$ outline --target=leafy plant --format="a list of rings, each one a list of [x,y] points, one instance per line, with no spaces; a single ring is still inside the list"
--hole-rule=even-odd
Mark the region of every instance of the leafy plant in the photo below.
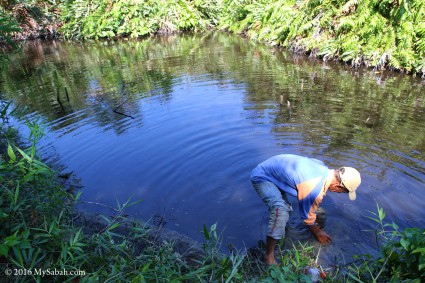
[[[20,30],[16,21],[11,16],[7,14],[1,9],[0,10],[0,44],[12,47],[16,47],[16,46],[15,42],[10,38],[10,34],[14,32],[16,32]]]
[[[218,23],[220,28],[236,32],[243,32],[253,39],[258,39],[299,51],[321,56],[326,60],[338,58],[356,67],[362,65],[371,66],[378,69],[386,67],[412,73],[423,73],[424,41],[425,6],[421,0],[403,1],[384,1],[370,0],[360,1],[354,0],[294,1],[290,0],[258,1],[251,3],[243,1],[230,0],[225,2],[225,12]]]
[[[121,37],[139,37],[156,33],[172,33],[191,30],[204,30],[215,22],[217,22],[217,13],[220,8],[219,2],[199,1],[188,1],[184,0],[174,1],[154,1],[150,0],[132,1],[110,1],[98,0],[92,1],[79,0],[66,2],[63,7],[63,19],[65,23],[61,30],[66,38],[108,38],[120,36]]]
[[[381,207],[377,206],[377,213],[371,212],[372,216],[368,218],[377,223],[376,234],[378,243],[383,239],[383,244],[380,249],[380,255],[378,259],[374,260],[369,259],[365,260],[359,265],[351,265],[349,268],[350,272],[348,276],[358,282],[363,282],[364,279],[367,282],[376,282],[385,281],[398,282],[407,280],[410,282],[422,282],[425,278],[425,229],[412,228],[408,228],[401,232],[395,223],[384,223],[385,213]]]

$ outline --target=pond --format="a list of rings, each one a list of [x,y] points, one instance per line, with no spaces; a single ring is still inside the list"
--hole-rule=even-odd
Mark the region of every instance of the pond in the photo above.
[[[202,227],[217,223],[225,249],[231,242],[237,249],[254,247],[264,238],[267,224],[267,209],[252,187],[249,178],[252,169],[259,163],[276,154],[291,153],[322,159],[329,167],[352,166],[362,173],[362,183],[355,201],[350,201],[346,194],[328,193],[322,204],[325,229],[333,238],[332,245],[321,248],[320,261],[328,264],[349,263],[355,254],[374,253],[377,247],[374,231],[377,224],[367,217],[377,210],[377,203],[387,213],[386,221],[396,223],[401,227],[425,227],[425,114],[424,81],[414,77],[372,70],[356,69],[337,63],[325,63],[226,34],[211,33],[202,35],[185,35],[149,38],[137,41],[86,42],[82,43],[33,42],[11,58],[11,63],[2,80],[0,96],[28,109],[27,114],[16,123],[22,124],[27,119],[38,119],[45,127],[46,135],[40,142],[40,154],[49,162],[63,165],[63,172],[73,172],[80,181],[84,204],[80,208],[93,212],[110,213],[114,212],[98,204],[115,207],[131,198],[142,202],[127,209],[126,214],[187,235],[198,241],[203,241]],[[290,199],[295,209],[290,218],[288,240],[307,242],[319,246],[303,225],[298,213],[295,199]],[[26,127],[18,126],[24,134]]]

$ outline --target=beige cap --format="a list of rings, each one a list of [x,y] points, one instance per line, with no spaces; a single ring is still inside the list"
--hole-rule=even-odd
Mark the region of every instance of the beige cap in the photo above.
[[[355,168],[349,167],[342,167],[337,171],[339,171],[339,175],[341,182],[344,187],[348,189],[349,193],[349,199],[353,201],[354,200],[356,199],[356,191],[358,187],[361,183],[361,178],[360,174]]]

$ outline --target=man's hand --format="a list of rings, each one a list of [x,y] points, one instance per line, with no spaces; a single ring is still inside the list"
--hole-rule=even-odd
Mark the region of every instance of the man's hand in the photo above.
[[[327,233],[319,228],[319,226],[315,225],[308,225],[308,227],[310,230],[315,236],[320,243],[326,245],[331,243],[332,239]]]

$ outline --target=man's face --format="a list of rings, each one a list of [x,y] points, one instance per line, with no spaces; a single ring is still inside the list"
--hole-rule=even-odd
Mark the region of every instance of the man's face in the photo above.
[[[341,184],[331,184],[329,188],[329,191],[333,192],[342,193],[349,193],[348,189],[347,189]]]

